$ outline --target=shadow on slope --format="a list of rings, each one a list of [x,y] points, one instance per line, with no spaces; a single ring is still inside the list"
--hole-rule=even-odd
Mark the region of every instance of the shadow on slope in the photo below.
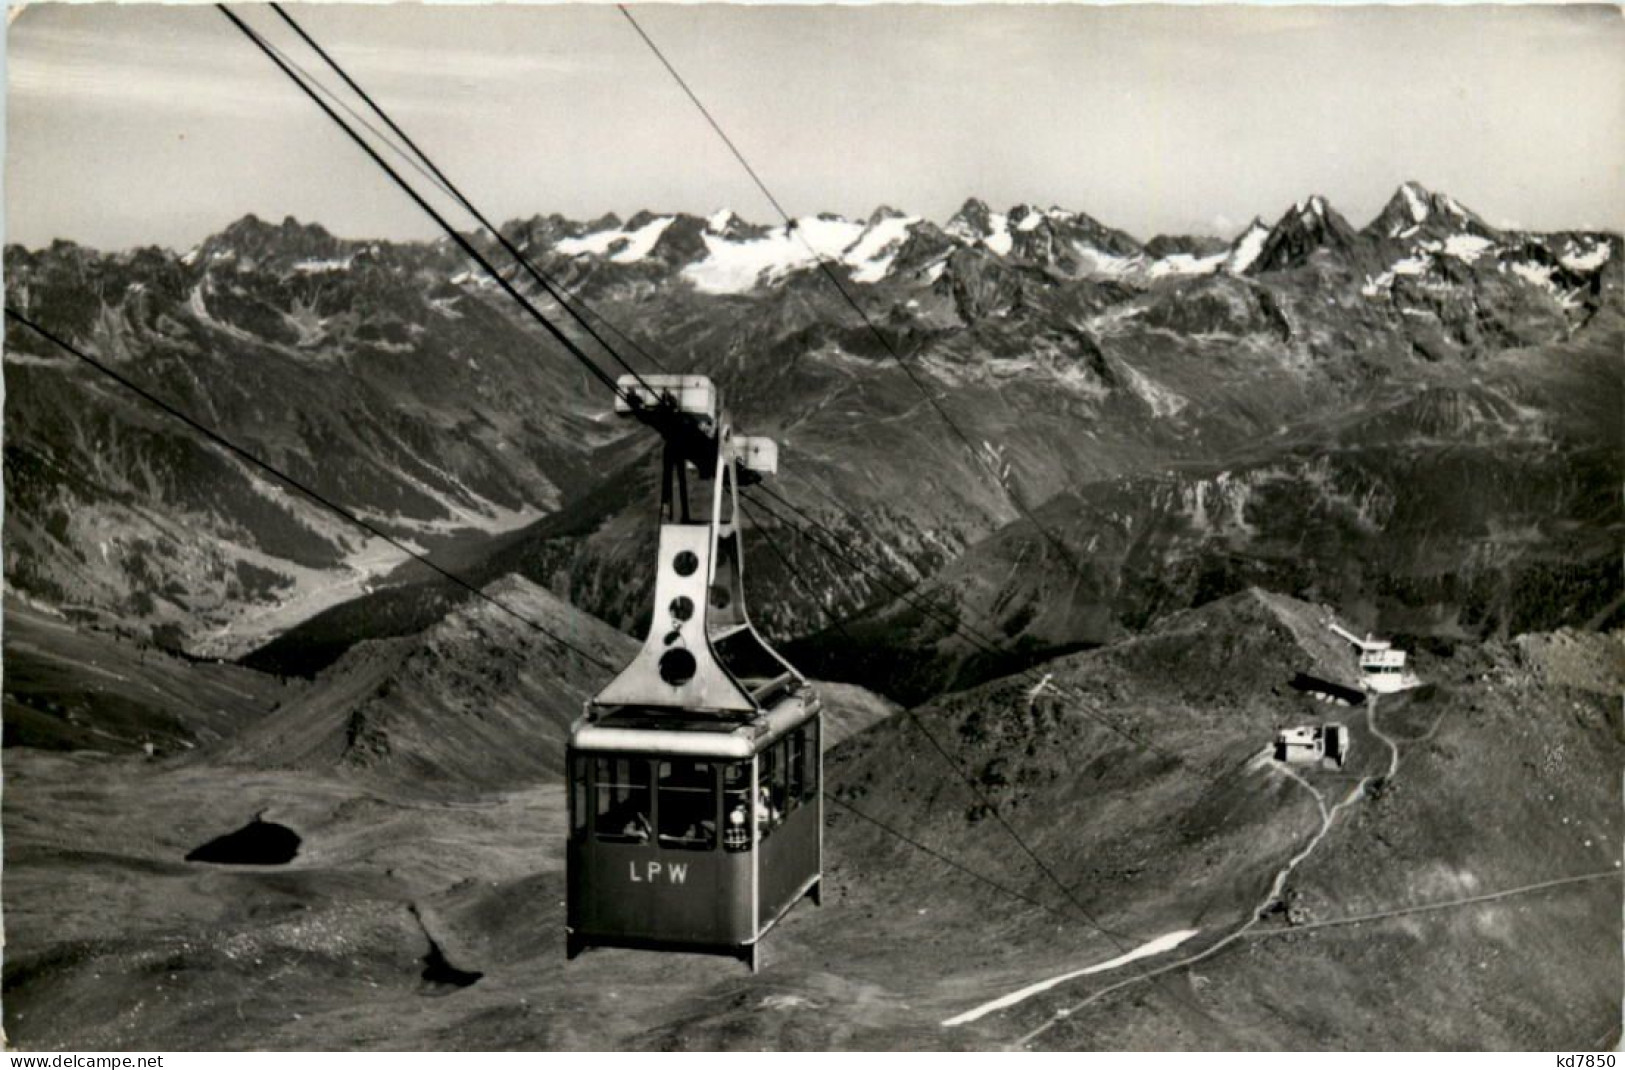
[[[296,857],[301,841],[300,836],[292,829],[279,823],[266,821],[259,815],[242,828],[217,837],[190,851],[185,857],[186,861],[225,865],[273,866],[286,864]]]
[[[551,779],[560,775],[568,726],[581,714],[583,704],[637,648],[631,639],[519,577],[509,577],[486,588],[491,597],[567,640],[610,668],[589,661],[487,601],[468,601],[418,636],[359,642],[334,663],[295,701],[243,734],[223,756],[234,763],[300,769],[349,769],[427,791],[484,790]]]

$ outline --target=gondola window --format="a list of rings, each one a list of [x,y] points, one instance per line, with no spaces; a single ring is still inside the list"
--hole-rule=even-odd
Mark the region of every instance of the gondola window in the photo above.
[[[660,846],[664,848],[687,850],[711,850],[716,844],[717,809],[715,771],[710,763],[678,759],[660,762],[657,801]]]
[[[602,757],[596,760],[595,780],[596,810],[595,831],[600,842],[641,844],[648,842],[651,834],[649,764],[644,758]]]
[[[589,760],[578,756],[573,759],[571,765],[571,836],[578,839],[585,834],[589,810],[588,784]]]
[[[819,784],[821,743],[819,723],[815,720],[797,729],[796,735],[802,739],[801,756],[802,761],[801,790],[802,801],[811,802],[817,798],[820,788]]]
[[[785,742],[787,757],[786,763],[788,783],[785,799],[786,810],[796,809],[805,797],[805,781],[806,773],[804,757],[806,747],[802,729],[798,728],[786,737]]]

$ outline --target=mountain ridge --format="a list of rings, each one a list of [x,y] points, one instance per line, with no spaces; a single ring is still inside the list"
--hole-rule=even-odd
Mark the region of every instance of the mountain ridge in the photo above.
[[[1622,268],[1618,236],[1486,230],[1448,197],[1405,185],[1387,208],[1426,207],[1429,226],[1391,235],[1354,230],[1323,198],[1307,197],[1271,226],[1254,219],[1227,245],[1167,234],[1145,243],[1071,209],[1017,205],[1002,213],[973,198],[943,226],[884,205],[858,221],[826,213],[774,228],[722,211],[705,218],[647,211],[583,222],[543,213],[502,225],[547,273],[616,323],[666,366],[713,376],[741,425],[781,439],[787,490],[861,550],[918,584],[1041,504],[1090,486],[1211,462],[1214,471],[1286,425],[1332,429],[1407,389],[1425,390],[1436,449],[1463,435],[1507,443],[1564,417],[1525,421],[1516,391],[1482,398],[1469,385],[1486,361],[1521,352],[1605,347],[1617,330]],[[153,249],[107,255],[62,242],[39,252],[7,247],[8,299],[413,544],[472,566],[483,583],[515,569],[621,628],[636,628],[647,608],[634,578],[649,541],[636,496],[651,492],[648,443],[610,417],[596,384],[527,325],[448,242],[398,243],[338,239],[321,226],[245,217],[180,257]],[[13,324],[6,365],[14,389],[6,454],[8,579],[18,590],[110,627],[131,628],[193,653],[239,656],[375,590],[410,609],[378,614],[381,636],[424,625],[446,606],[408,565],[98,384]],[[882,607],[888,595],[872,577],[825,562],[813,544],[772,523],[795,568],[753,557],[762,617],[781,639],[824,629],[824,611]],[[866,310],[873,332],[823,279],[810,244]],[[925,383],[978,450],[970,453],[918,395]],[[1044,633],[1044,643],[1096,642],[1103,632]],[[1322,478],[1288,458],[1294,480]],[[608,471],[622,489],[597,494]],[[579,520],[550,524],[569,505]]]

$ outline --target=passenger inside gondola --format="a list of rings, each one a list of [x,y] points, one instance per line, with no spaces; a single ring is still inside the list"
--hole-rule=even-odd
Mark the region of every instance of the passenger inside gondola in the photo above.
[[[649,774],[649,764],[645,759],[621,757],[601,757],[595,760],[596,802],[595,833],[601,842],[636,844],[648,843],[652,837]]]
[[[771,792],[768,786],[764,785],[758,790],[757,819],[759,830],[765,832],[777,826],[781,818],[781,812],[774,804]]]
[[[758,834],[765,837],[780,825],[786,813],[783,777],[783,765],[782,744],[777,744],[763,751],[759,759],[759,786],[757,808]]]
[[[716,844],[716,791],[714,767],[710,763],[679,759],[659,762],[658,801],[659,843],[663,847],[690,850],[711,850]]]

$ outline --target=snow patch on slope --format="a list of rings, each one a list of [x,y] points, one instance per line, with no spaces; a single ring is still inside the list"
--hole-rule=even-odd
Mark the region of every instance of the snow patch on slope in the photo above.
[[[1225,270],[1234,274],[1243,274],[1261,254],[1270,232],[1269,228],[1261,223],[1255,223],[1238,239],[1224,264]]]
[[[1480,236],[1465,234],[1455,234],[1446,239],[1443,248],[1444,253],[1468,263],[1473,263],[1495,246],[1494,242]]]
[[[1612,250],[1609,242],[1597,242],[1583,253],[1576,252],[1574,245],[1559,258],[1560,264],[1569,271],[1580,273],[1589,273],[1601,267],[1610,259]]]
[[[295,272],[303,274],[320,274],[348,270],[352,263],[352,258],[348,257],[340,259],[309,259],[296,262],[291,266]]]
[[[631,263],[645,258],[650,253],[661,236],[674,220],[674,217],[661,217],[626,235],[627,243],[623,249],[611,258],[615,263]]]
[[[242,329],[214,318],[207,307],[205,299],[205,288],[212,286],[207,277],[203,282],[193,287],[189,293],[188,306],[191,313],[200,324],[222,331],[236,340],[249,342],[256,341],[254,337]]]
[[[1430,247],[1422,249],[1419,255],[1404,258],[1391,264],[1389,269],[1374,277],[1368,276],[1361,288],[1362,296],[1375,297],[1390,289],[1397,276],[1417,276],[1426,273],[1431,263],[1431,251],[1440,247],[1435,243],[1430,243]]]
[[[1144,265],[1144,258],[1139,256],[1123,257],[1111,254],[1083,241],[1074,240],[1071,244],[1080,262],[1084,274],[1093,275],[1119,276],[1132,273]]]
[[[1153,262],[1147,273],[1153,278],[1207,274],[1217,271],[1225,262],[1229,254],[1224,251],[1204,257],[1198,257],[1191,254],[1177,253]]]
[[[572,257],[583,255],[605,256],[613,249],[617,250],[610,260],[619,263],[631,263],[644,259],[653,248],[667,227],[671,225],[675,217],[665,216],[654,219],[633,232],[617,227],[573,238],[562,239],[554,245],[555,252]]]
[[[1107,961],[1042,981],[943,1021],[943,1027],[953,1027],[974,1021],[994,1011],[1003,1009],[1076,978],[1114,969],[1138,960],[1171,950],[1198,934],[1199,930],[1181,930],[1166,934]]]
[[[867,228],[860,238],[844,251],[841,259],[853,269],[853,280],[862,283],[876,283],[888,274],[898,250],[919,218],[903,216],[882,219]]]
[[[734,294],[747,292],[762,282],[777,279],[794,270],[814,264],[818,256],[843,262],[843,254],[864,236],[865,225],[834,217],[806,217],[795,222],[792,226],[775,228],[762,238],[748,241],[733,241],[710,234],[702,234],[708,255],[683,269],[682,276],[703,293]],[[872,261],[865,264],[874,271]]]

